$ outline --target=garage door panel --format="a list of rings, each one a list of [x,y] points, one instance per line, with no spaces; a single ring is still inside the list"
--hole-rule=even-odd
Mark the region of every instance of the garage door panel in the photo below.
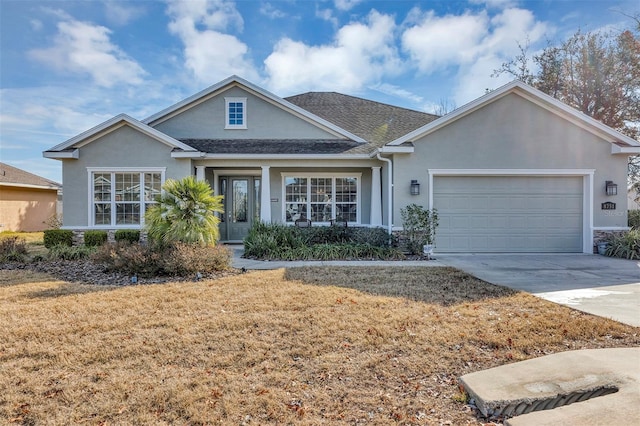
[[[435,176],[434,181],[434,206],[438,211],[440,222],[436,238],[436,249],[442,252],[582,252],[583,188],[582,177],[521,176],[498,177],[494,176]]]

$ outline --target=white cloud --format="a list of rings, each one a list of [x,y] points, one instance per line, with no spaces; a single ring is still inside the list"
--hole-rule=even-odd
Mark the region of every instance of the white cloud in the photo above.
[[[412,59],[417,65],[420,71],[428,74],[450,66],[472,61],[475,57],[486,34],[489,20],[488,16],[485,11],[478,14],[466,13],[462,15],[447,15],[443,17],[437,16],[431,11],[424,14],[419,22],[405,31],[402,37],[402,46],[409,54]]]
[[[404,99],[416,104],[420,104],[424,102],[424,98],[398,86],[387,83],[379,83],[369,86],[370,89],[377,91],[403,99]]]
[[[336,29],[338,26],[338,21],[337,17],[333,14],[333,10],[331,9],[316,9],[315,15],[317,18],[330,22]]]
[[[287,16],[286,13],[279,9],[278,9],[268,2],[261,4],[260,9],[261,10],[259,10],[261,14],[271,19],[276,19],[283,18]]]
[[[30,23],[32,30],[36,32],[42,30],[43,26],[43,22],[37,19],[32,19],[31,18]]]
[[[470,4],[485,5],[489,8],[501,9],[509,7],[514,5],[518,2],[514,0],[470,0]]]
[[[467,12],[461,15],[436,16],[432,11],[424,13],[414,10],[407,20],[408,27],[402,36],[402,45],[421,73],[432,74],[438,71],[447,71],[455,73],[457,79],[452,82],[454,86],[454,99],[457,104],[461,105],[483,94],[486,88],[496,88],[511,79],[505,75],[497,79],[490,77],[493,71],[506,61],[512,58],[518,53],[518,41],[522,44],[528,40],[533,44],[542,39],[551,28],[545,23],[537,21],[531,11],[518,8],[508,8],[491,17],[485,9],[476,13]]]
[[[395,46],[394,31],[396,27],[393,17],[381,14],[374,10],[368,15],[365,23],[353,22],[339,29],[332,44],[312,46],[286,38],[279,41],[270,55],[264,62],[270,88],[277,93],[291,93],[298,90],[332,90],[352,92],[360,90],[366,85],[377,81],[385,75],[396,75],[402,70],[403,66]]]
[[[144,15],[145,11],[144,8],[137,6],[132,6],[131,3],[125,3],[121,1],[112,0],[108,0],[104,2],[105,10],[105,15],[108,21],[113,24],[122,26]]]
[[[334,1],[335,7],[339,10],[344,11],[348,11],[352,9],[355,6],[363,1],[364,0],[336,0]]]
[[[169,26],[170,32],[178,36],[184,44],[185,67],[199,80],[209,84],[225,78],[232,74],[237,74],[249,79],[257,79],[257,73],[250,59],[248,46],[233,35],[225,33],[231,29],[242,31],[244,23],[242,17],[236,9],[233,3],[221,0],[203,0],[185,1],[175,0],[170,2],[167,12],[171,19]]]
[[[87,74],[91,76],[96,84],[105,87],[111,87],[119,83],[130,84],[140,84],[145,73],[141,66],[118,47],[111,42],[110,37],[111,31],[105,27],[75,20],[69,19],[58,23],[57,27],[58,31],[54,38],[52,47],[41,49],[36,49],[29,51],[29,56],[60,71],[78,74]]]

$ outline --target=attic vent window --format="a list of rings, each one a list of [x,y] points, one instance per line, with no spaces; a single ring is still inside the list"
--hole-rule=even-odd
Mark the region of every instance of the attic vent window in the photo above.
[[[225,98],[225,129],[247,129],[247,110],[246,108],[247,98],[235,98]]]

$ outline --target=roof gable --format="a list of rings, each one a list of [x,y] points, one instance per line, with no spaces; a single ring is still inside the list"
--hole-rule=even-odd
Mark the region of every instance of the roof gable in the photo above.
[[[53,189],[56,190],[62,186],[58,183],[29,172],[9,165],[4,163],[0,163],[0,186],[11,186],[35,188]]]
[[[387,144],[389,146],[398,146],[419,139],[472,113],[477,110],[510,94],[516,94],[590,132],[612,143],[612,153],[640,153],[640,142],[621,133],[544,93],[526,84],[516,80],[489,93],[440,118],[397,139]]]
[[[120,114],[44,152],[43,155],[48,158],[78,158],[77,150],[83,146],[89,144],[97,139],[118,129],[123,126],[129,126],[142,133],[170,147],[185,151],[195,152],[195,149],[131,117],[125,114]]]
[[[267,91],[237,76],[232,76],[149,117],[143,120],[144,123],[152,127],[180,114],[181,113],[225,92],[234,87],[239,87],[257,97],[289,113],[330,133],[339,137],[353,140],[360,143],[365,143],[366,140],[335,124]]]

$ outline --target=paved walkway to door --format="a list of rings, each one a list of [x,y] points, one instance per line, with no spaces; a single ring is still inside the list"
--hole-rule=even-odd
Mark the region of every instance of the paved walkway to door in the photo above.
[[[436,257],[440,263],[457,268],[488,282],[526,291],[542,298],[593,314],[609,318],[635,326],[640,326],[640,262],[587,254],[491,254],[449,255],[441,254]]]

